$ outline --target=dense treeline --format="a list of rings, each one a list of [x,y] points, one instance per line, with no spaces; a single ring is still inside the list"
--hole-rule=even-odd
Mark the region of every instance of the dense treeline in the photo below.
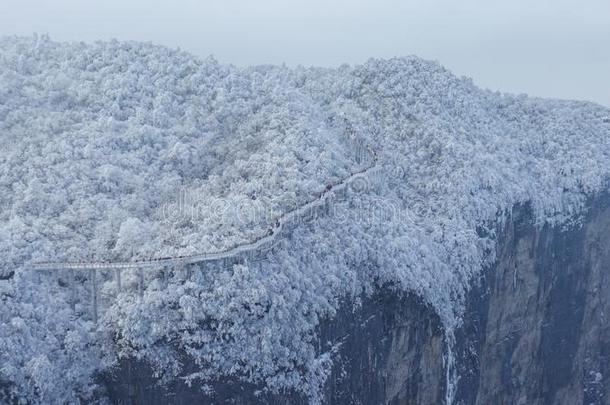
[[[325,355],[316,354],[315,329],[321,317],[333,315],[341,298],[359,295],[386,281],[417,293],[438,311],[449,333],[459,320],[462,298],[470,280],[494,254],[493,229],[513,204],[530,200],[540,223],[567,224],[577,221],[587,196],[606,187],[610,168],[610,111],[594,104],[534,99],[479,90],[469,79],[456,77],[437,64],[410,57],[328,69],[263,66],[239,68],[148,44],[116,42],[62,44],[38,37],[0,39],[0,380],[0,398],[18,396],[39,402],[72,402],[95,395],[94,373],[111,368],[119,357],[135,355],[151,362],[163,378],[202,382],[228,374],[276,389],[290,388],[304,391],[314,402],[332,359],[332,344],[321,343]],[[67,293],[54,275],[29,272],[26,267],[33,261],[123,260],[132,258],[174,256],[221,249],[265,235],[279,213],[313,198],[363,165],[346,135],[366,140],[378,153],[381,172],[335,201],[330,215],[297,225],[290,238],[278,242],[263,265],[236,265],[232,270],[194,272],[189,280],[174,273],[156,281],[151,274],[142,300],[127,291],[108,303],[95,334],[85,308],[72,312]],[[183,372],[178,351],[198,361],[199,371]],[[79,294],[87,296],[85,284]]]

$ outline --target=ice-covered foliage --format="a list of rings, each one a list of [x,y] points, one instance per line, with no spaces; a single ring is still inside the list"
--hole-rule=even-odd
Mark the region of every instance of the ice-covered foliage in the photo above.
[[[93,374],[109,367],[121,356],[135,356],[153,363],[160,377],[202,384],[222,376],[246,379],[273,390],[297,389],[315,401],[332,359],[334,342],[318,342],[315,331],[322,317],[333,317],[342,299],[355,299],[384,282],[416,293],[437,310],[448,331],[459,322],[462,298],[472,277],[493,257],[495,227],[515,203],[530,201],[540,223],[566,224],[583,211],[586,197],[606,187],[610,168],[610,110],[590,103],[533,99],[480,90],[468,79],[456,77],[439,65],[413,57],[369,62],[335,69],[264,67],[237,68],[162,47],[136,43],[61,44],[43,38],[7,38],[0,42],[0,272],[0,396],[17,393],[42,402],[68,402],[94,395]],[[326,214],[296,222],[289,236],[278,241],[262,263],[241,263],[230,268],[193,267],[146,273],[146,288],[141,298],[128,287],[137,283],[134,274],[124,274],[125,292],[104,302],[98,331],[92,335],[85,308],[72,312],[68,293],[53,274],[36,274],[26,269],[32,261],[125,260],[136,257],[160,257],[221,250],[265,235],[279,212],[316,198],[327,188],[362,167],[347,137],[363,138],[379,156],[379,170],[334,199]],[[102,289],[112,290],[112,284],[101,274]],[[197,370],[181,368],[187,361],[196,363]],[[83,284],[78,293],[85,300],[88,294]]]

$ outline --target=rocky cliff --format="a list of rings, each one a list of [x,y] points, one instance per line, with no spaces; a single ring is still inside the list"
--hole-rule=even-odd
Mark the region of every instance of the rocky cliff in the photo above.
[[[610,197],[605,194],[593,200],[582,226],[563,229],[534,226],[529,207],[518,207],[503,234],[496,266],[485,273],[478,286],[472,290],[464,317],[465,323],[458,335],[458,373],[460,377],[456,402],[466,404],[610,404],[610,325],[607,318],[610,312]]]
[[[457,377],[453,404],[607,404],[610,400],[610,326],[607,320],[610,313],[610,195],[604,194],[591,200],[589,210],[581,224],[565,228],[535,225],[531,209],[527,205],[515,207],[510,219],[499,234],[497,262],[485,270],[469,294],[463,324],[457,332],[454,348],[455,366],[451,374]],[[396,293],[390,288],[383,288],[357,306],[347,302],[336,317],[325,322],[319,332],[319,350],[334,346],[333,369],[325,385],[324,400],[330,404],[437,404],[447,401],[447,347],[440,321],[433,311],[414,296]],[[155,384],[145,366],[126,361],[120,370],[106,382],[111,398],[117,403],[188,403],[202,397],[199,388],[180,385],[164,388]],[[303,403],[307,400],[296,395],[256,396],[257,388],[226,381],[218,384],[206,401],[218,403]]]

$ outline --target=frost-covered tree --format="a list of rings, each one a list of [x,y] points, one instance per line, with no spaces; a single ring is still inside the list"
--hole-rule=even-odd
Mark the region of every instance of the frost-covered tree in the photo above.
[[[335,315],[341,299],[357,298],[384,283],[418,294],[438,312],[448,333],[460,322],[462,299],[473,276],[494,257],[494,230],[514,204],[530,201],[539,223],[565,224],[578,218],[591,194],[607,188],[610,168],[609,110],[591,103],[545,100],[494,93],[476,88],[470,79],[456,77],[437,64],[412,57],[370,61],[361,65],[328,69],[263,66],[238,68],[162,47],[131,42],[57,43],[45,37],[0,39],[0,379],[0,401],[16,398],[42,403],[72,403],[95,396],[94,376],[124,357],[133,356],[150,361],[159,377],[206,384],[227,376],[256,383],[270,390],[292,389],[316,399],[332,358],[332,342],[318,342],[315,333],[321,319]],[[88,309],[92,285],[86,274],[77,276],[76,294],[80,304],[73,311],[65,273],[33,273],[28,266],[35,261],[124,260],[222,251],[265,236],[282,213],[318,198],[328,189],[371,164],[371,150],[377,158],[375,170],[331,199],[325,215],[294,218],[260,264],[244,261],[228,270],[224,267],[150,270],[142,297],[130,290],[135,274],[124,273],[124,291],[117,296],[110,275],[99,272],[101,318],[94,334]],[[197,366],[195,370],[182,368],[184,357]]]

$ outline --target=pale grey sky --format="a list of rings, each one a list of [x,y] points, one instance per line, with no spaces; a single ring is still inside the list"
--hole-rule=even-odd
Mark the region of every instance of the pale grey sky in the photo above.
[[[0,35],[47,33],[55,40],[90,40],[115,38],[148,41],[180,48],[202,56],[213,54],[219,61],[240,65],[274,63],[335,66],[343,62],[360,63],[371,57],[389,57],[413,54],[438,61],[458,74],[472,77],[478,85],[496,90],[550,97],[590,100],[610,106],[610,0],[349,0],[197,0],[156,1],[152,0],[0,0]]]

